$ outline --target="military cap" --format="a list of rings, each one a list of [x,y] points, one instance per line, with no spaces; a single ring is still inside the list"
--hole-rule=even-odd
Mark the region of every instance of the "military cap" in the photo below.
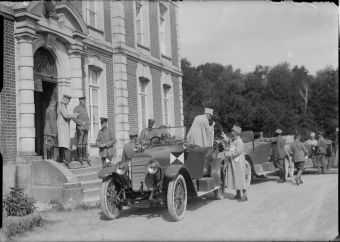
[[[70,99],[72,98],[70,95],[66,94],[64,94],[63,97]]]

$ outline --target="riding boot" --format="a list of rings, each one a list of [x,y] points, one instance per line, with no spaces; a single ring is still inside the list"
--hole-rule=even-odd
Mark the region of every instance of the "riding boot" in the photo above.
[[[85,144],[83,147],[83,157],[84,161],[86,161],[87,162],[89,166],[91,166],[90,159],[89,161],[87,151],[87,147]]]
[[[81,146],[78,146],[77,148],[77,152],[78,160],[81,165],[82,167],[83,165],[83,161],[82,150]]]
[[[71,162],[67,159],[70,157],[67,157],[66,150],[68,149],[64,148],[62,149],[63,151],[62,150],[63,156],[63,162],[67,168],[70,168],[69,163]]]
[[[236,190],[236,196],[235,194],[234,199],[238,199],[237,200],[241,199],[241,191],[240,190]]]

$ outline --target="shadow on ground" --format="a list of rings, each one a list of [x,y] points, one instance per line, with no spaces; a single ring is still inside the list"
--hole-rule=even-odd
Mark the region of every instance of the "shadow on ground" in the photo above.
[[[129,208],[122,210],[118,218],[123,218],[141,216],[145,217],[148,219],[158,218],[160,217],[166,221],[170,222],[174,222],[172,218],[170,216],[166,207],[154,206],[156,207],[142,208]],[[187,210],[189,211],[193,211],[198,209],[214,201],[212,197],[207,195],[206,197],[198,197],[190,199],[188,199]],[[106,217],[102,211],[100,211],[99,214],[100,219],[104,221],[110,221],[110,219],[106,218]],[[234,196],[231,194],[225,194],[225,198],[230,198],[230,199]]]

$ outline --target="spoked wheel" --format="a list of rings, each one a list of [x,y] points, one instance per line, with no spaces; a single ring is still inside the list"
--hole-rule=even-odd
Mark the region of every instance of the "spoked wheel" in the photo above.
[[[182,175],[178,175],[176,179],[172,181],[170,181],[168,185],[167,198],[167,205],[169,213],[173,220],[178,221],[184,218],[184,216],[187,204],[187,189],[185,180],[183,176]]]
[[[250,186],[252,178],[252,175],[251,166],[247,160],[245,163],[245,178],[247,186],[248,187]]]
[[[108,219],[114,219],[118,217],[120,213],[120,210],[118,204],[118,193],[112,179],[109,179],[102,183],[101,192],[101,208],[103,212]]]

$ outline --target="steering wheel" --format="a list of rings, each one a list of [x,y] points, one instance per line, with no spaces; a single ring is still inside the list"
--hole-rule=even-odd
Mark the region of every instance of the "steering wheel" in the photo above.
[[[157,136],[153,136],[150,140],[150,144],[160,144],[161,142],[161,137]],[[158,141],[153,141],[156,140]]]

